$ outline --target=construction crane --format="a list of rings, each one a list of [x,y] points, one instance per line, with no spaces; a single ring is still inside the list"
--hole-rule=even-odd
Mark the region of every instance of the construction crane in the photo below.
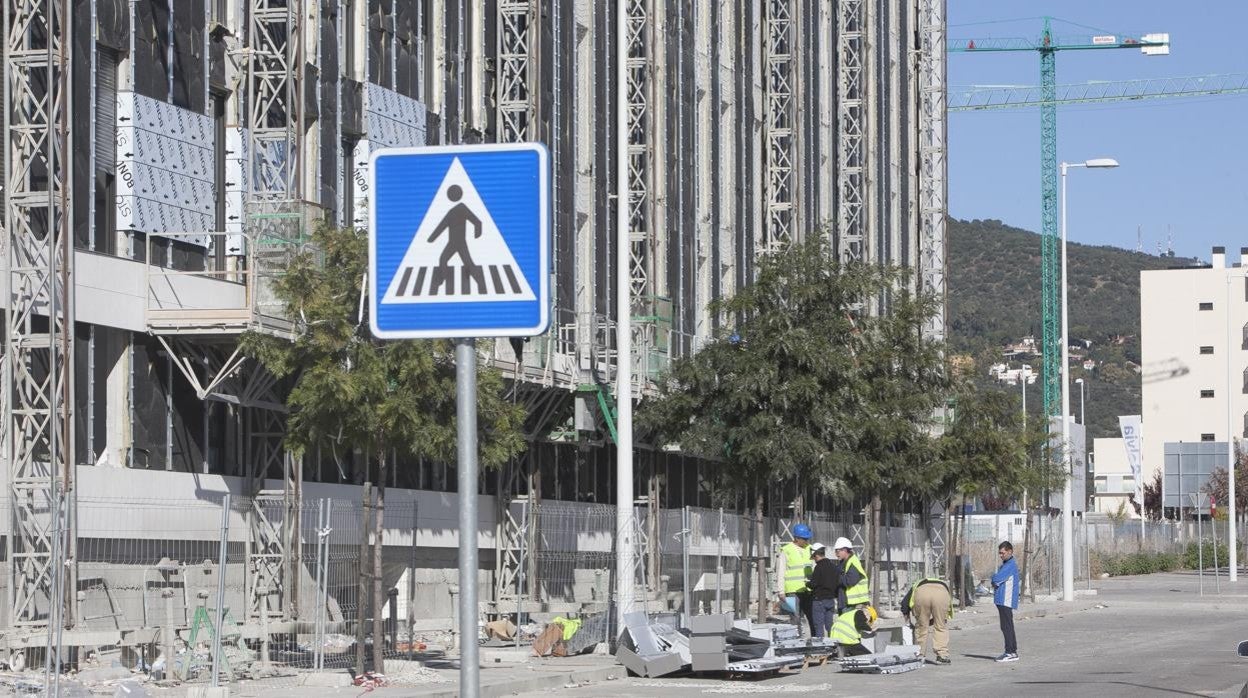
[[[1110,33],[1069,37],[1056,37],[1051,33],[1051,17],[1045,17],[1042,34],[1036,38],[948,39],[947,46],[948,53],[989,53],[1031,51],[1039,53],[1041,71],[1040,100],[1026,106],[1041,106],[1041,160],[1042,206],[1041,244],[1042,272],[1042,363],[1043,407],[1045,416],[1056,416],[1060,402],[1060,304],[1057,207],[1058,203],[1057,159],[1056,154],[1057,133],[1056,108],[1058,104],[1055,61],[1057,51],[1087,50],[1139,49],[1146,55],[1166,55],[1169,51],[1169,34],[1120,35]]]
[[[1021,108],[1078,104],[1123,102],[1159,98],[1177,98],[1248,93],[1248,73],[1160,78],[1120,81],[1099,81],[1057,86],[1053,100],[1047,102],[1040,86],[972,86],[962,90],[952,90],[947,98],[948,110],[952,112]]]

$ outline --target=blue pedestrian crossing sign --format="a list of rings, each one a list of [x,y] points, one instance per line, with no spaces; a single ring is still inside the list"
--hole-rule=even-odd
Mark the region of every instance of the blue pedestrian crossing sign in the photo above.
[[[374,335],[381,338],[459,338],[540,335],[549,323],[549,190],[547,150],[539,143],[385,149],[374,152],[370,158],[369,179],[370,325]]]

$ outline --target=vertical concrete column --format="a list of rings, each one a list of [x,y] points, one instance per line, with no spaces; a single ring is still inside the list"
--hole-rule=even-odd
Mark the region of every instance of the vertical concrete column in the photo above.
[[[719,104],[712,104],[712,121],[709,125],[718,141],[719,160],[708,165],[719,169],[719,182],[715,194],[719,215],[719,226],[715,232],[719,266],[711,272],[718,276],[717,291],[722,298],[734,293],[737,256],[737,216],[743,203],[738,188],[740,173],[737,167],[738,146],[741,138],[736,85],[738,80],[739,53],[741,46],[737,33],[740,14],[738,4],[729,0],[719,0],[717,33],[712,39],[718,48],[718,65],[714,66],[719,88]]]
[[[108,373],[105,386],[106,394],[106,445],[102,450],[105,463],[114,467],[123,467],[127,464],[132,438],[131,415],[132,363],[131,341],[133,337],[129,331],[110,330],[103,333],[105,345],[105,360],[108,366]]]
[[[712,80],[717,66],[711,65],[711,44],[714,33],[712,22],[712,1],[694,2],[694,40],[693,55],[695,84],[693,105],[695,110],[693,136],[694,156],[684,169],[683,176],[695,178],[694,194],[695,226],[695,258],[691,264],[694,275],[694,298],[685,300],[693,305],[695,321],[693,329],[698,338],[709,337],[714,324],[707,305],[713,295],[716,234],[712,227],[714,205],[719,194],[713,187],[712,172],[721,169],[721,163],[712,161],[712,138],[718,139],[721,135],[716,117],[717,107],[713,102]]]
[[[588,382],[595,331],[595,289],[598,283],[608,283],[609,279],[595,279],[596,242],[595,169],[599,178],[607,177],[610,173],[601,169],[606,163],[595,163],[595,131],[599,119],[610,118],[608,110],[596,101],[595,48],[599,27],[595,26],[595,0],[575,0],[573,12],[575,25],[575,59],[572,63],[574,92],[572,105],[574,130],[575,183],[573,193],[576,211],[575,224],[575,297],[570,304],[565,300],[559,304],[565,308],[570,306],[575,310],[576,333],[575,340],[576,364],[583,383]],[[555,325],[570,321],[556,314]]]

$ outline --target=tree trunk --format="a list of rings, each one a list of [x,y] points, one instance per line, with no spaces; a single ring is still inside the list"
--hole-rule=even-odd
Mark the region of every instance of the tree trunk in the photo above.
[[[373,596],[372,601],[373,623],[373,672],[384,675],[384,664],[385,638],[384,625],[385,617],[384,606],[388,598],[383,589],[384,580],[382,568],[384,501],[388,464],[386,450],[383,442],[382,447],[378,449],[379,459],[378,484],[376,488],[376,495],[373,514],[374,535],[372,568],[373,578]],[[476,642],[475,627],[470,635],[469,629],[461,628],[461,638],[465,641]]]
[[[757,614],[758,622],[765,623],[767,619],[769,602],[771,591],[767,582],[766,567],[767,551],[764,540],[764,519],[763,515],[764,499],[762,489],[756,486],[755,491],[755,529],[756,551],[756,573],[758,588],[758,607]]]
[[[879,607],[879,590],[880,526],[881,504],[879,495],[877,493],[872,496],[870,507],[870,530],[869,539],[870,547],[868,551],[869,588],[872,607]]]
[[[371,486],[370,482],[364,482],[363,489],[361,519],[360,527],[361,535],[359,562],[357,598],[356,674],[364,674],[366,657],[366,630],[365,615],[367,607],[369,566],[368,561],[369,549],[371,494]]]
[[[1027,598],[1034,601],[1034,596],[1028,570],[1032,529],[1032,518],[1029,503],[1028,493],[1024,491],[1023,500],[1024,526],[1024,538],[1020,569],[1020,575],[1023,595]]]

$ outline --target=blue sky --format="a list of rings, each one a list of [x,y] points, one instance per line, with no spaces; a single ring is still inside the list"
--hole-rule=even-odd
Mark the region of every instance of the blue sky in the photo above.
[[[1058,107],[1058,159],[1074,162],[1096,157],[1114,157],[1122,166],[1113,170],[1073,170],[1069,177],[1068,228],[1070,240],[1135,249],[1140,226],[1145,251],[1155,253],[1158,241],[1165,245],[1168,226],[1176,254],[1208,258],[1211,246],[1224,244],[1234,256],[1248,239],[1248,94]],[[1169,32],[1172,45],[1170,56],[1148,57],[1135,50],[1059,52],[1056,58],[1058,84],[1223,73],[1248,73],[1248,2],[1237,0],[1175,2],[1171,0],[1087,1],[948,0],[949,38],[1039,36],[1044,13],[1055,18],[1054,35],[1102,33],[1077,26],[1082,25],[1118,35]],[[999,219],[1018,228],[1040,230],[1039,112],[1036,108],[953,113],[949,115],[949,210],[958,219]],[[967,85],[1038,85],[1040,56],[1031,52],[978,54],[949,53],[948,78],[951,92]]]

